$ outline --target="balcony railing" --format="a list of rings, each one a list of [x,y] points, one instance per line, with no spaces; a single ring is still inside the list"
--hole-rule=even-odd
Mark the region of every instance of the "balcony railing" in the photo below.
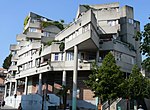
[[[36,38],[40,39],[43,35],[43,33],[35,32],[27,32],[27,36],[25,37],[30,38]]]
[[[22,41],[26,39],[26,35],[24,34],[18,34],[16,37],[16,39],[18,42]]]
[[[16,44],[11,44],[10,46],[10,50],[13,51],[19,50],[21,48]]]
[[[18,54],[16,54],[12,56],[11,61],[17,61],[19,59]]]

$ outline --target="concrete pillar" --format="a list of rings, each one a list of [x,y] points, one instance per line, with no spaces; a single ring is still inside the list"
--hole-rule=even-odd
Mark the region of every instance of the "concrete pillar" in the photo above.
[[[42,74],[40,72],[39,77],[39,81],[38,90],[38,94],[42,95]]]
[[[100,62],[99,61],[99,50],[97,50],[96,59],[96,63]]]
[[[7,91],[7,84],[5,84],[5,88],[4,99],[6,97]]]
[[[62,84],[62,85],[66,86],[66,71],[64,69],[63,71]],[[66,52],[65,50],[63,57],[63,61],[66,61]]]
[[[28,77],[25,77],[25,86],[24,91],[24,95],[27,95],[28,81]]]
[[[67,71],[63,70],[63,74],[62,81],[62,85],[66,86],[66,72]]]
[[[10,82],[9,92],[9,96],[11,96],[11,94],[12,82]]]
[[[18,81],[16,79],[15,86],[14,95],[17,94],[17,87]]]
[[[74,62],[73,75],[73,91],[72,95],[73,93],[72,98],[72,110],[76,110],[77,104],[77,96],[76,98],[77,94],[77,76],[78,62],[78,47],[76,46],[74,46]]]

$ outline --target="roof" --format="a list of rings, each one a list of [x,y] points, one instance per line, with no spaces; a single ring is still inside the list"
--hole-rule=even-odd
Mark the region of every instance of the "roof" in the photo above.
[[[0,67],[0,71],[5,71],[7,69],[1,68]]]

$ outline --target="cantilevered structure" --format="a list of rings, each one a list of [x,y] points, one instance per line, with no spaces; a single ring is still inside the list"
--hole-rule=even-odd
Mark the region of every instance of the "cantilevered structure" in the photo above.
[[[139,49],[140,42],[134,40],[135,33],[140,30],[140,23],[134,19],[134,13],[132,7],[128,6],[119,7],[119,3],[109,3],[111,4],[89,5],[80,5],[78,9],[76,17],[74,21],[63,29],[63,24],[59,22],[51,20],[45,17],[36,14],[31,12],[29,14],[26,18],[24,24],[24,28],[23,33],[17,35],[16,39],[18,43],[10,46],[10,50],[13,56],[12,59],[12,64],[9,69],[9,71],[14,77],[6,81],[6,88],[5,99],[6,103],[12,106],[17,107],[18,102],[22,100],[22,104],[23,108],[28,108],[25,104],[32,105],[37,105],[38,109],[44,108],[44,110],[48,110],[48,106],[59,105],[58,92],[63,85],[69,87],[68,94],[67,102],[71,106],[72,104],[73,110],[77,107],[81,107],[95,109],[97,103],[96,98],[93,98],[93,92],[88,88],[87,88],[83,82],[83,80],[87,80],[89,75],[91,72],[91,63],[95,61],[100,66],[103,59],[107,53],[111,51],[116,59],[116,63],[120,66],[126,77],[131,73],[132,66],[136,64],[141,68],[141,57]],[[33,102],[32,96],[36,96]],[[49,99],[45,98],[49,95]]]

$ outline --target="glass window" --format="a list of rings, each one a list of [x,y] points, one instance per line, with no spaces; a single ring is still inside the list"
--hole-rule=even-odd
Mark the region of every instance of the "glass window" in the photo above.
[[[109,26],[115,26],[117,24],[116,20],[108,20],[107,23]]]
[[[48,32],[43,32],[43,33],[45,37],[49,37],[50,35],[50,33]]]
[[[73,52],[68,52],[67,55],[67,61],[69,61],[73,60],[74,54],[73,56]]]
[[[63,52],[61,55],[61,61],[63,61]]]
[[[35,28],[30,28],[30,32],[37,32],[37,29]]]
[[[58,53],[55,53],[55,61],[58,61]]]
[[[133,19],[129,18],[128,21],[131,25],[132,24],[134,23]]]

